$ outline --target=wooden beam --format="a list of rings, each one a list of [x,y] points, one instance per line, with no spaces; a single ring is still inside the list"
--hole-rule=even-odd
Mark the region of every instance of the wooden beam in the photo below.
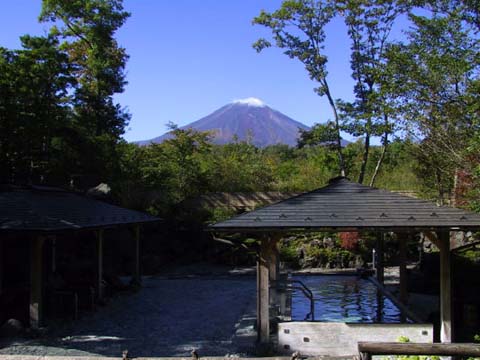
[[[457,343],[453,344],[433,343],[406,343],[384,342],[358,342],[358,349],[362,359],[371,359],[371,355],[426,355],[445,356],[480,357],[480,345],[471,343]]]
[[[104,295],[103,292],[103,253],[104,233],[104,229],[100,229],[95,232],[96,236],[96,259],[97,265],[96,270],[95,289],[98,300],[102,300]]]
[[[134,230],[134,265],[132,277],[132,283],[136,285],[141,285],[141,270],[140,265],[141,267],[140,240],[141,229],[140,225],[135,225]]]
[[[273,234],[270,238],[268,243],[269,249],[268,253],[269,255],[269,279],[272,281],[277,281],[279,277],[279,264],[280,260],[278,244],[281,239],[282,235],[280,234]]]
[[[374,278],[369,278],[369,280],[373,282],[378,288],[377,297],[379,293],[385,296],[390,299],[390,301],[394,303],[400,310],[400,311],[413,321],[420,324],[425,322],[421,319],[406,306],[401,302],[387,289]],[[379,322],[381,318],[380,315],[376,315]],[[379,304],[383,304],[380,301]],[[382,308],[380,312],[384,310],[382,310]]]
[[[426,231],[428,232],[423,232],[424,235],[427,240],[428,240],[440,249],[438,234],[430,231]]]
[[[56,245],[57,247],[56,239],[56,235],[52,235],[50,238],[51,242],[51,272],[54,273],[56,272],[57,268],[57,260],[56,262],[57,256],[57,252]]]
[[[451,270],[450,233],[448,232],[441,232],[436,235],[438,235],[438,245],[440,252],[440,313],[441,321],[440,338],[442,343],[450,343],[453,341],[452,324],[453,320],[452,303]]]
[[[407,243],[410,238],[410,234],[400,234],[402,235],[397,235],[399,244],[399,266],[400,296],[400,300],[405,306],[408,302],[408,289],[407,268],[406,264],[407,258]]]
[[[269,298],[269,260],[271,248],[269,239],[266,237],[262,237],[260,245],[260,249],[257,260],[257,339],[260,344],[268,344],[270,340],[270,326],[269,307],[270,303]]]
[[[275,234],[270,237],[269,244],[270,247],[269,252],[268,267],[269,265],[269,278],[270,284],[274,285],[270,287],[270,305],[277,309],[278,304],[278,293],[276,287],[277,283],[279,279],[279,254],[278,243],[281,238],[281,234]]]
[[[0,295],[2,294],[3,284],[4,262],[4,243],[3,245],[4,240],[0,239]]]
[[[30,326],[33,328],[40,328],[43,324],[43,251],[44,237],[36,237],[31,239],[30,246],[30,304],[29,308],[30,318]]]
[[[450,251],[457,252],[465,250],[472,248],[473,248],[480,245],[480,240],[475,240],[477,241],[473,241],[461,246],[456,247],[452,249]]]
[[[376,268],[376,274],[377,280],[380,284],[384,285],[384,245],[384,232],[380,233],[377,233],[376,252],[376,261],[377,259]]]

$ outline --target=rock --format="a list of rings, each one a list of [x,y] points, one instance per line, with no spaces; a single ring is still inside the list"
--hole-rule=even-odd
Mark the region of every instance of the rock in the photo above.
[[[300,258],[298,259],[303,259],[306,255],[306,248],[303,244],[301,247],[297,248],[297,256]]]
[[[102,183],[101,183],[94,187],[87,190],[87,196],[91,197],[95,199],[107,199],[111,193],[111,189],[108,184]]]
[[[325,237],[323,240],[323,246],[326,248],[331,248],[335,247],[335,242],[332,238],[328,237]]]
[[[361,255],[355,255],[354,266],[351,267],[358,268],[366,267],[366,263],[365,262],[362,258]]]
[[[323,243],[321,240],[317,239],[313,239],[309,244],[311,246],[318,247],[322,247]]]
[[[295,236],[292,236],[284,238],[283,237],[282,242],[287,245],[296,240],[298,238]]]
[[[21,335],[24,330],[23,324],[18,320],[14,319],[9,319],[8,321],[3,324],[0,328],[0,337],[13,337]]]

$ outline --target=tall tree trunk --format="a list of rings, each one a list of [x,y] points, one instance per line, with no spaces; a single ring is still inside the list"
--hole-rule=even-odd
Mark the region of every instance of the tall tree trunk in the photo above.
[[[460,199],[463,194],[461,194],[459,178],[459,173],[460,171],[458,167],[454,170],[453,188],[450,205],[454,207],[458,206],[459,202]]]
[[[385,130],[382,142],[382,151],[380,156],[378,160],[373,174],[370,182],[370,186],[373,187],[375,183],[376,178],[378,174],[385,157],[387,151],[388,143],[388,116],[384,113],[384,118]]]
[[[385,133],[384,136],[384,143],[382,147],[382,151],[380,156],[378,160],[373,174],[370,182],[369,186],[373,187],[375,183],[377,175],[378,175],[380,169],[385,157],[387,150],[387,148],[388,144],[386,140],[388,136],[388,133]]]
[[[331,95],[328,84],[326,80],[324,80],[325,93],[328,99],[330,105],[334,114],[335,123],[336,137],[336,148],[338,156],[339,161],[340,175],[345,178],[346,175],[344,158],[343,156],[341,142],[341,138],[339,118],[335,102]]]
[[[370,141],[370,133],[367,131],[365,134],[365,138],[364,151],[358,181],[361,185],[363,183],[366,169],[366,167],[369,155]]]
[[[444,192],[442,184],[442,179],[441,170],[437,167],[435,170],[435,176],[437,188],[438,200],[438,205],[443,206],[444,204]]]

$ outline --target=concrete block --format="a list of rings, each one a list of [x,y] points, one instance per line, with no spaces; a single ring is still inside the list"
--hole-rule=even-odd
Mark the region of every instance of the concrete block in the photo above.
[[[401,335],[409,338],[411,342],[433,342],[433,324],[377,324],[343,323],[301,322],[282,322],[278,324],[278,352],[286,355],[298,350],[302,355],[323,356],[350,356],[358,354],[357,343],[361,341],[396,342]]]

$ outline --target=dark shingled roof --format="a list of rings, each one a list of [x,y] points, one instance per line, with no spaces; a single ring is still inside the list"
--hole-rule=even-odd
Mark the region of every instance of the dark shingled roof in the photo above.
[[[393,230],[424,229],[430,229],[447,230],[452,228],[469,229],[480,228],[480,215],[451,207],[440,207],[430,202],[359,184],[340,177],[331,180],[329,185],[232,218],[210,226],[208,230],[217,231],[258,231],[304,229],[344,230],[351,229],[389,229]]]
[[[116,206],[73,193],[60,190],[38,189],[18,189],[11,191],[0,191],[0,231],[56,231],[105,227],[126,224],[132,224],[161,221],[160,219],[140,212]]]

